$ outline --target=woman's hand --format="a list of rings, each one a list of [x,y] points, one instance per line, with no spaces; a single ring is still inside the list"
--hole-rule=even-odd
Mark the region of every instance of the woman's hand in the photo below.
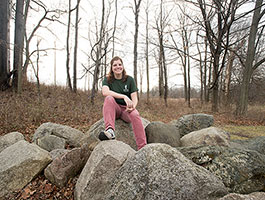
[[[126,96],[125,95],[124,100],[127,106],[126,109],[126,111],[130,112],[134,110],[135,109],[134,106],[133,101],[129,98]]]

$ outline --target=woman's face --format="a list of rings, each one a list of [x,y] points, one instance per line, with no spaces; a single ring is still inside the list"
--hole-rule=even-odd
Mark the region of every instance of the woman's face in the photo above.
[[[124,70],[123,65],[121,61],[122,60],[118,60],[114,61],[112,66],[112,70],[114,74],[114,75],[119,77],[123,75],[122,74],[123,70]]]

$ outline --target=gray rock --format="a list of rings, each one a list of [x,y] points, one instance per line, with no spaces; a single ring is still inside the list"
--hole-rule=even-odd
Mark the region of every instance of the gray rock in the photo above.
[[[169,145],[173,147],[179,147],[180,145],[180,137],[178,129],[176,129],[176,127],[170,124],[166,124],[162,122],[156,121],[157,122],[153,122],[149,123],[145,129],[146,134],[147,138],[147,143],[164,143]]]
[[[9,146],[10,146],[15,143],[21,140],[24,140],[24,136],[21,133],[17,132],[13,132],[9,133],[5,135],[0,137],[0,152],[2,151]]]
[[[49,153],[52,158],[52,160],[53,160],[58,157],[61,156],[66,153],[70,151],[71,150],[65,149],[55,149],[49,152]]]
[[[110,192],[109,187],[111,183],[113,177],[115,173],[121,166],[125,162],[128,157],[132,156],[135,152],[130,146],[122,142],[115,140],[110,141],[104,141],[99,143],[95,148],[89,158],[77,181],[75,189],[75,200],[88,200],[86,199],[100,200],[105,199],[104,196]],[[120,199],[126,199],[125,197]]]
[[[218,199],[219,200],[264,200],[265,198],[265,193],[263,192],[256,192],[249,194],[245,195],[241,194],[231,193],[227,195],[222,198]]]
[[[48,152],[42,149],[35,144],[31,144],[23,140],[22,140],[10,146],[4,150],[0,154],[0,197],[2,197],[10,192],[21,189],[25,186],[35,177],[51,162],[51,158]]]
[[[54,135],[45,135],[45,136],[40,138],[36,141],[37,145],[46,150],[50,152],[51,151],[55,149],[64,149],[66,145],[66,140],[64,138],[58,137]]]
[[[176,120],[171,121],[170,124],[174,125],[179,129],[180,133],[180,137],[182,137],[187,134],[193,131],[195,131],[212,126],[214,121],[214,119],[212,115],[211,115],[200,113],[196,114],[193,114],[185,115]]]
[[[179,200],[190,199],[194,200],[211,199],[216,199],[217,197],[221,197],[227,194],[227,190],[221,181],[214,175],[202,167],[195,164],[183,156],[177,149],[165,144],[148,144],[140,150],[132,157],[128,159],[116,174],[108,194],[104,199],[107,200],[118,200],[122,199],[131,200],[135,199],[156,200],[162,199],[165,200]]]
[[[117,119],[115,122],[115,133],[116,139],[125,143],[129,145],[134,149],[137,150],[136,142],[135,141],[134,134],[130,123],[127,123],[120,119]],[[81,144],[87,143],[90,144],[94,143],[95,144],[99,141],[98,138],[99,133],[105,129],[104,121],[105,120],[101,119],[91,126],[87,133],[85,135],[82,139]],[[149,123],[149,121],[143,118],[141,118],[144,126],[145,128]]]
[[[64,138],[68,144],[74,147],[79,147],[81,146],[80,142],[82,138],[84,135],[82,132],[76,129],[72,128],[68,126],[48,122],[43,124],[39,127],[38,128],[34,134],[33,139],[34,143],[39,143],[36,141],[43,137],[49,135],[54,135],[58,137]]]
[[[212,145],[229,146],[230,135],[221,129],[214,127],[208,127],[210,128],[205,128],[200,130],[191,132],[184,136],[180,139],[181,143],[181,146],[187,146],[206,145]]]
[[[48,166],[44,171],[44,173],[45,177],[57,186],[60,187],[64,187],[67,183],[69,179],[74,177],[82,170],[86,163],[88,158],[89,157],[91,153],[85,144],[80,148],[75,148],[54,159]]]
[[[220,146],[197,146],[195,147],[188,147],[178,148],[185,156],[197,164],[204,167],[217,176],[222,180],[226,187],[230,188],[230,192],[246,194],[263,190],[265,186],[265,156],[261,154],[256,151],[238,149]]]
[[[233,147],[237,148],[244,149],[254,150],[264,155],[265,155],[265,136],[260,136],[258,137],[257,137],[245,140],[234,140],[230,142],[230,146]]]

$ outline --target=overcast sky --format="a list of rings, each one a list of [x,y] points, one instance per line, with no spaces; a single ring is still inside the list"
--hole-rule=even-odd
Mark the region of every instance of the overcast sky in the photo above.
[[[67,27],[59,23],[45,21],[42,25],[48,27],[50,31],[44,28],[38,30],[35,38],[31,44],[31,51],[37,48],[36,47],[37,39],[41,40],[40,47],[42,49],[47,49],[52,48],[56,45],[58,51],[48,50],[47,53],[41,55],[40,62],[40,79],[42,83],[50,84],[54,84],[54,66],[56,66],[56,83],[60,85],[66,85],[66,49],[66,35]],[[83,69],[82,65],[88,66],[93,61],[89,61],[87,55],[90,51],[91,45],[95,43],[95,32],[96,22],[99,26],[101,18],[101,5],[102,1],[97,1],[81,0],[79,31],[78,58],[78,77],[81,77],[83,73]],[[132,8],[133,5],[131,0],[118,0],[118,17],[116,35],[118,39],[115,45],[116,50],[115,54],[123,58],[125,67],[128,74],[133,76],[133,46],[134,24],[134,16]],[[138,67],[145,67],[145,60],[143,59],[144,47],[145,23],[145,13],[146,1],[143,0],[141,5],[139,34],[138,57]],[[174,63],[168,66],[169,76],[169,87],[183,85],[183,78],[181,74],[181,67],[179,63]],[[159,1],[154,1],[148,0],[152,3],[149,14],[150,24],[150,36],[154,38],[157,34],[152,27],[154,24],[155,18],[159,12],[158,7]],[[67,11],[68,0],[46,0],[45,3],[50,11],[56,7]],[[151,54],[150,66],[151,79],[151,87],[152,87],[158,84],[158,74],[157,65]],[[29,25],[27,29],[31,30],[41,17],[43,14],[42,10],[35,12],[31,10],[29,16],[28,21]],[[199,87],[199,75],[197,69],[193,66],[192,73],[192,86]],[[109,28],[113,26],[114,14],[114,2],[112,2],[109,21]],[[73,59],[74,28],[71,31],[71,52],[71,67]],[[78,80],[78,88],[84,88],[85,84],[85,77],[81,80]],[[67,14],[64,14],[60,19],[63,23],[67,24]],[[29,67],[29,73],[30,79],[35,80],[31,67]],[[144,73],[143,88],[146,91],[146,82],[145,75]],[[72,25],[75,21],[75,11],[72,14]],[[106,13],[110,8],[106,0]],[[167,2],[168,9],[167,7],[168,12],[172,9],[172,5],[170,6]],[[71,2],[73,8],[76,3],[75,0]],[[172,16],[171,23],[176,21]],[[173,16],[175,11],[171,11],[171,15]],[[55,62],[55,55],[56,57],[56,65]]]

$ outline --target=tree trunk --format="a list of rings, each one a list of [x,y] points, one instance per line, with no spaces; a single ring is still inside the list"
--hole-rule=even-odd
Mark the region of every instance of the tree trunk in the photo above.
[[[188,107],[191,107],[191,101],[190,103],[191,96],[190,98],[191,94],[190,78],[190,67],[191,69],[190,62],[189,46],[189,39],[187,35],[187,31],[185,28],[184,31],[185,44],[184,48],[186,48],[186,50],[187,56],[186,54],[187,60],[187,65],[188,63],[187,68],[187,97]]]
[[[22,71],[24,79],[25,80],[27,80],[27,70],[30,59],[29,47],[31,39],[32,39],[33,35],[33,33],[29,38],[28,40],[27,38],[27,34],[26,25],[27,21],[28,13],[30,6],[30,1],[32,0],[26,0],[26,2],[24,12],[24,26],[25,42],[25,61],[23,65]]]
[[[117,0],[115,0],[115,11],[114,24],[112,36],[113,41],[112,46],[113,50],[112,48],[112,57],[114,57],[115,53],[115,37],[116,27],[117,21],[118,7],[117,8],[118,4],[117,6]]]
[[[209,68],[208,74],[207,87],[206,102],[209,102],[210,100],[211,92],[211,88],[210,88],[212,80],[212,56],[211,58]]]
[[[204,101],[207,102],[208,102],[209,100],[207,97],[208,92],[207,83],[207,57],[208,53],[207,55],[208,45],[207,39],[206,36],[204,41],[205,43],[205,49],[204,64],[204,69],[203,80],[204,96]]]
[[[78,42],[78,31],[79,15],[79,10],[80,0],[77,1],[76,12],[75,29],[75,38],[74,55],[73,72],[73,92],[77,93],[77,58]]]
[[[8,67],[8,50],[9,52],[8,45],[9,41],[8,40],[8,35],[9,15],[9,1],[7,0],[1,0],[0,3],[0,84],[1,90],[7,89],[5,88],[9,86],[7,84],[9,70]]]
[[[248,99],[249,89],[249,84],[253,71],[253,63],[255,55],[256,48],[256,44],[255,43],[258,29],[258,25],[260,20],[264,14],[264,10],[261,14],[261,9],[263,1],[264,0],[257,0],[255,6],[255,8],[250,29],[250,31],[248,40],[247,57],[245,63],[243,74],[243,78],[242,83],[240,88],[240,92],[239,101],[236,110],[236,115],[243,116],[247,114]]]
[[[163,95],[164,97],[164,76],[163,59],[163,52],[162,52],[163,50],[161,44],[162,46],[162,35],[159,25],[157,24],[158,37],[159,43],[159,56],[158,60],[159,74],[159,96],[161,99]]]
[[[182,40],[184,55],[183,70],[184,86],[184,90],[185,102],[189,101],[188,100],[188,87],[187,72],[187,48],[185,48],[185,45],[186,41],[185,43],[184,30],[184,26],[182,32],[181,30],[182,36]]]
[[[104,30],[105,12],[105,4],[104,0],[102,0],[102,11],[101,24],[99,36],[99,41],[96,48],[96,60],[94,73],[93,78],[93,82],[91,94],[91,103],[94,104],[94,100],[96,93],[98,90],[98,83],[100,70],[100,66],[102,57],[101,48],[102,50],[102,45],[104,37]]]
[[[212,94],[212,110],[213,112],[217,112],[218,110],[218,103],[219,87],[219,82],[218,84],[219,78],[218,74],[219,62],[219,56],[221,55],[216,54],[216,56],[212,59],[214,59],[213,68],[213,77]]]
[[[56,64],[57,63],[56,56],[57,58],[56,53],[56,41],[54,41],[54,84],[56,87],[56,67],[57,69]]]
[[[139,22],[138,21],[140,9],[141,0],[135,1],[137,0],[134,0],[135,6],[135,13],[134,11],[135,19],[135,26],[134,43],[134,77],[136,85],[137,85],[137,59],[138,55],[137,50],[138,40],[138,36]]]
[[[228,63],[226,67],[225,73],[224,88],[224,105],[227,106],[228,106],[230,102],[229,103],[230,93],[230,89],[231,75],[233,63],[235,58],[235,55],[232,51],[230,55],[228,58]]]
[[[17,0],[16,5],[15,24],[15,31],[14,50],[14,59],[13,63],[14,65],[13,69],[15,70],[14,75],[14,87],[17,92],[17,93],[21,93],[22,89],[22,69],[23,55],[24,35],[24,17],[23,12],[24,4],[24,0]]]
[[[200,79],[200,99],[202,105],[203,102],[203,66],[202,62],[203,63],[201,50],[200,50],[198,38],[199,34],[199,30],[196,35],[196,44],[199,57],[199,63]]]
[[[70,49],[69,45],[70,41],[70,33],[71,17],[71,0],[69,0],[68,18],[67,32],[66,45],[66,66],[67,80],[67,84],[70,90],[72,91],[72,86],[70,74]]]
[[[148,9],[147,7],[146,10],[146,70],[147,86],[147,103],[149,103],[150,99],[149,100],[150,96],[150,89],[149,74],[149,32],[148,30],[149,26],[148,22],[149,18]],[[149,1],[147,0],[147,6],[148,8],[149,2]]]

